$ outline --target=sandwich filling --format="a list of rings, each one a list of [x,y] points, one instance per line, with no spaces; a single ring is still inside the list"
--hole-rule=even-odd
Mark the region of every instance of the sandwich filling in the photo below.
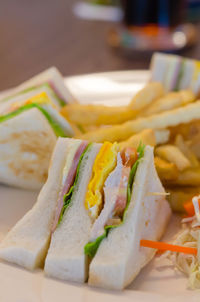
[[[178,81],[179,76],[182,62],[179,58],[173,59],[175,58],[173,58],[170,63],[168,68],[168,72],[165,77],[165,85],[168,89],[169,91],[174,90],[175,90],[176,86],[176,84]]]
[[[95,160],[93,167],[93,175],[91,180],[88,186],[88,190],[86,195],[85,204],[86,209],[89,211],[89,215],[91,216],[92,220],[95,220],[98,216],[102,208],[103,200],[102,192],[103,190],[103,186],[106,179],[110,172],[115,168],[117,159],[117,153],[119,149],[119,147],[117,143],[113,144],[109,142],[105,142],[102,146]]]
[[[116,163],[112,170],[108,173],[104,183],[102,187],[101,197],[102,201],[101,205],[98,205],[98,208],[102,210],[92,226],[90,237],[90,242],[86,244],[84,250],[85,254],[92,258],[94,257],[101,242],[109,233],[110,229],[115,228],[122,224],[131,198],[132,190],[134,179],[138,165],[144,153],[144,146],[140,145],[137,150],[133,148],[127,148],[116,154]],[[87,199],[90,195],[88,192],[86,196],[86,208],[88,210],[88,205],[90,204],[90,200]],[[88,187],[88,191],[92,190],[91,189],[91,183],[93,183],[93,177]],[[94,207],[93,203],[91,207]]]
[[[52,232],[54,232],[57,227],[61,222],[63,218],[63,216],[71,201],[74,189],[78,180],[81,162],[85,154],[89,148],[90,148],[91,144],[89,144],[85,141],[81,141],[83,142],[77,147],[73,148],[71,145],[71,149],[69,153],[68,151],[68,155],[63,171],[62,186],[58,199],[57,206],[56,210],[52,227]]]
[[[90,236],[90,241],[85,245],[84,250],[85,254],[92,258],[93,258],[101,242],[108,234],[109,230],[118,226],[123,223],[124,217],[130,201],[132,192],[132,188],[135,175],[140,160],[143,156],[144,152],[144,146],[140,145],[137,150],[133,148],[126,148],[120,152],[118,143],[105,142],[101,147],[96,157],[92,170],[92,176],[88,186],[85,201],[85,207],[93,223]],[[88,151],[90,151],[92,144],[85,141],[70,145],[69,148],[63,172],[61,187],[61,189],[58,197],[57,206],[51,230],[53,233],[62,221],[65,212],[71,203],[75,187],[78,181],[81,164],[84,157]]]
[[[91,219],[95,220],[98,216],[100,211],[101,211],[103,202],[102,197],[103,185],[109,173],[113,170],[116,165],[116,160],[117,154],[119,147],[116,142],[115,144],[107,142],[102,145],[102,146],[96,157],[93,167],[93,176],[89,184],[87,194],[85,206],[90,213]],[[63,171],[62,183],[62,187],[59,194],[56,210],[52,227],[52,232],[54,232],[57,226],[62,222],[63,216],[71,201],[73,192],[79,177],[79,171],[81,164],[83,158],[87,151],[92,147],[92,143],[88,144],[86,141],[82,141],[79,146],[75,145],[70,145],[67,156],[65,165]]]
[[[18,103],[12,103],[8,111],[8,112],[0,116],[0,123],[12,118],[24,112],[33,108],[37,108],[45,117],[46,118],[57,136],[65,137],[67,136],[65,131],[63,128],[56,119],[51,115],[51,111],[53,110],[48,110],[49,105],[54,106],[48,97],[46,93],[42,93],[38,95],[37,95],[32,98],[28,99],[23,105]]]
[[[32,104],[33,103],[43,106],[46,104],[48,104],[54,107],[55,108],[57,108],[55,104],[49,98],[46,92],[41,92],[33,96],[23,100],[11,102],[12,103],[8,102],[8,103],[5,107],[3,103],[0,109],[1,114],[7,114],[17,110],[18,109],[28,104]]]
[[[55,86],[54,84],[49,81],[50,82],[47,82],[40,84],[36,86],[32,86],[17,93],[13,95],[9,96],[2,100],[4,103],[4,101],[8,101],[17,96],[22,95],[35,90],[38,89],[42,89],[43,87],[48,90],[48,91],[53,98],[56,99],[57,103],[62,107],[62,106],[66,105],[66,103],[60,94],[58,90]]]
[[[48,85],[51,89],[54,95],[57,99],[61,107],[62,105],[62,107],[65,106],[67,104],[62,95],[56,86],[53,82],[50,81],[45,84]]]

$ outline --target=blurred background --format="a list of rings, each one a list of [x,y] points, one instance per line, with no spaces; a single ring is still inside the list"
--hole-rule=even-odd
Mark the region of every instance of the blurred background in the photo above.
[[[148,69],[151,54],[155,49],[169,52],[179,52],[183,55],[200,60],[200,0],[177,1],[163,0],[93,0],[89,1],[65,0],[0,0],[0,90],[6,89],[16,85],[47,68],[54,65],[66,76],[80,74],[106,71],[140,69]]]

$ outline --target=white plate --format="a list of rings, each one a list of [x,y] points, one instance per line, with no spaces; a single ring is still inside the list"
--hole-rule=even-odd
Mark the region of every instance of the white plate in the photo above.
[[[149,71],[137,70],[139,71],[128,71],[112,72],[108,72],[93,74],[69,77],[65,79],[66,84],[69,88],[73,96],[74,96],[78,99],[80,103],[88,103],[105,104],[109,106],[115,105],[126,105],[131,99],[136,92],[142,88],[149,78]]]
[[[68,283],[44,277],[43,271],[39,270],[32,272],[27,271],[11,264],[0,262],[0,302],[8,301],[17,302],[51,302],[55,301],[100,302],[137,301],[173,301],[188,301],[188,299],[196,299],[200,294],[196,291],[191,291],[187,290],[187,279],[181,274],[175,271],[169,263],[159,262],[155,259],[150,264],[145,267],[133,283],[125,290],[121,292],[113,292],[89,288],[87,284],[83,285]],[[127,104],[130,100],[135,92],[143,86],[149,77],[149,73],[145,71],[129,71],[127,72],[112,72],[72,77],[66,79],[66,84],[71,90],[73,94],[83,103],[105,103],[110,106],[115,103],[120,104]],[[35,202],[37,197],[37,192],[33,192],[16,189],[1,185],[0,188],[0,240],[4,237],[10,228],[31,208]],[[173,218],[165,238],[171,238],[172,234],[177,230],[180,224],[176,217]]]

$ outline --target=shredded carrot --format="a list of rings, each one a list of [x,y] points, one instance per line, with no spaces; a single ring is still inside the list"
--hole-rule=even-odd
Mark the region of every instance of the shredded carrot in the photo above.
[[[197,248],[188,247],[176,245],[166,243],[162,242],[153,241],[149,240],[145,240],[143,238],[140,242],[140,246],[157,249],[159,250],[163,250],[167,251],[168,250],[173,252],[177,252],[186,254],[190,254],[197,255]]]
[[[191,198],[191,200],[187,202],[183,205],[185,210],[189,217],[190,216],[194,216],[195,214],[194,206],[192,200]],[[200,207],[200,198],[198,201]]]

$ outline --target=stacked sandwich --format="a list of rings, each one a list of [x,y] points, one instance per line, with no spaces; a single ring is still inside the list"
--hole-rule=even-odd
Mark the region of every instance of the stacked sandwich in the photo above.
[[[189,59],[184,58],[176,55],[169,55],[167,54],[155,53],[152,58],[151,63],[151,81],[161,82],[167,91],[175,90],[190,89],[199,97],[200,91],[200,61]]]
[[[15,96],[27,93],[28,92],[32,92],[34,93],[29,95],[29,96],[33,96],[36,90],[36,92],[40,92],[40,87],[44,91],[48,93],[58,101],[62,106],[72,102],[74,102],[74,98],[65,86],[63,77],[56,67],[51,67],[30,79],[26,81],[20,85],[7,92],[6,95],[4,94],[0,101],[5,101],[11,99]]]
[[[67,102],[69,93],[60,74],[55,68],[51,68],[16,88],[12,90],[12,94],[1,100],[0,105],[0,182],[3,183],[30,189],[36,189],[41,188],[46,179],[50,157],[58,136],[72,136],[74,133],[70,125],[59,113],[61,106]]]
[[[153,153],[153,147],[139,145],[137,150],[133,148],[120,149],[119,144],[107,142],[102,144],[92,143],[85,141],[66,138],[59,138],[53,153],[50,165],[48,178],[40,193],[34,206],[14,227],[7,235],[1,243],[0,250],[0,258],[19,265],[31,270],[43,266],[46,275],[65,280],[84,283],[87,279],[89,284],[94,286],[112,289],[122,289],[132,281],[143,267],[150,261],[155,254],[155,250],[139,246],[142,239],[158,240],[163,234],[171,212],[165,197],[165,192],[155,171]]]

